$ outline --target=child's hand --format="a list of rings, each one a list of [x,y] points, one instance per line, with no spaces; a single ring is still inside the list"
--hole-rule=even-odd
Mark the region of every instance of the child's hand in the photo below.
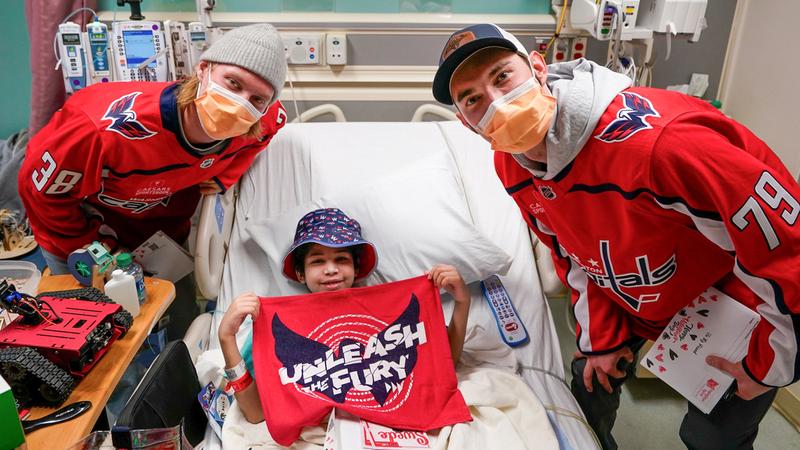
[[[459,361],[462,351],[464,343],[470,305],[470,296],[469,291],[462,277],[455,267],[448,265],[440,265],[433,266],[429,272],[427,272],[428,279],[433,281],[434,285],[441,289],[442,288],[452,295],[455,301],[455,305],[450,322],[447,329],[452,359],[455,365]]]
[[[466,284],[456,268],[452,266],[439,264],[432,267],[428,274],[428,279],[433,281],[436,287],[444,289],[454,297],[455,301],[459,303],[465,301],[469,301],[470,297]]]
[[[235,339],[235,336],[244,320],[247,315],[252,315],[254,321],[257,319],[260,308],[260,303],[258,298],[253,292],[247,292],[237,297],[225,313],[220,324],[218,332],[220,341]]]

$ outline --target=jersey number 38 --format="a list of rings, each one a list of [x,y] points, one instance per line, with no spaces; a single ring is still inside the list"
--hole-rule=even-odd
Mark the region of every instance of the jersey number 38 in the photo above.
[[[47,194],[63,194],[69,192],[82,177],[81,173],[68,170],[60,170],[48,188],[45,192]],[[40,191],[47,185],[50,179],[56,171],[57,167],[56,163],[47,150],[42,156],[43,166],[39,169],[32,171],[32,180],[37,190]]]

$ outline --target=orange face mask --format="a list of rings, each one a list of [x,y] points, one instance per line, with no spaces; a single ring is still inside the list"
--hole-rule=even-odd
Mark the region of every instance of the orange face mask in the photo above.
[[[553,116],[555,112],[556,100],[553,96],[546,94],[536,80],[532,77],[501,97],[493,101],[480,121],[475,127],[477,131],[489,141],[493,150],[511,153],[522,153],[531,149],[543,141],[550,127]]]
[[[220,140],[245,135],[251,126],[263,116],[250,102],[238,95],[228,90],[211,80],[209,68],[209,75],[206,89],[201,95],[198,91],[198,97],[194,100],[200,121],[201,126],[206,134],[213,139]]]

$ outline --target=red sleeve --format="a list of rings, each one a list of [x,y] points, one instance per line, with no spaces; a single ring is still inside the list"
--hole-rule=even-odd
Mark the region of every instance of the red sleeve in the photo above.
[[[64,108],[58,111],[46,126],[39,131],[28,144],[25,157],[18,176],[18,189],[37,240],[46,250],[64,259],[70,252],[98,239],[99,218],[89,220],[81,205],[84,198],[99,192],[102,178],[103,156],[101,141],[96,128],[82,111],[71,107],[68,101]]]
[[[235,184],[244,173],[251,165],[254,159],[261,151],[265,149],[276,133],[286,124],[287,116],[282,104],[279,101],[270,106],[261,120],[263,134],[260,141],[248,148],[237,153],[227,167],[225,171],[214,177],[214,181],[225,191]]]
[[[603,289],[592,282],[581,267],[571,260],[559,243],[556,235],[545,225],[523,210],[529,226],[543,243],[550,248],[557,274],[564,285],[570,288],[573,314],[577,322],[576,331],[577,348],[585,355],[599,355],[611,353],[627,345],[632,336],[626,312],[615,302],[607,297]]]
[[[761,303],[753,306],[762,317],[751,339],[748,353],[743,362],[744,368],[753,379],[768,386],[784,386],[800,378],[800,253],[800,229],[796,225],[800,208],[800,189],[791,175],[768,146],[744,127],[720,114],[688,113],[667,125],[656,145],[651,170],[653,191],[662,207],[675,210],[691,217],[698,230],[710,240],[735,256],[733,272],[758,298]]]

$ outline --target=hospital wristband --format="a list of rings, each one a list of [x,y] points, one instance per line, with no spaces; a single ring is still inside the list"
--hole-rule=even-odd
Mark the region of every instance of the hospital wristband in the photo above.
[[[226,385],[225,392],[232,395],[245,389],[250,386],[253,380],[249,372],[246,371],[244,375],[234,380],[229,380]]]
[[[230,381],[231,380],[235,380],[240,378],[247,373],[247,369],[244,360],[240,360],[238,364],[231,368],[224,369],[225,374],[225,378]]]

